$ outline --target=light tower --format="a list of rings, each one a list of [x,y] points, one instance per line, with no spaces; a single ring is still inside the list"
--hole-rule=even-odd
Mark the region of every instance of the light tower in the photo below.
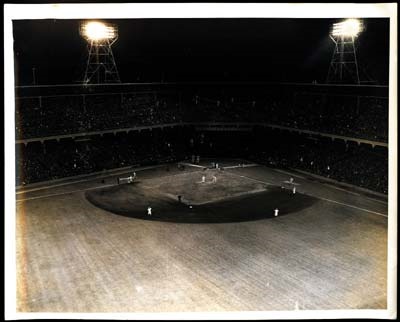
[[[333,83],[360,84],[360,79],[355,46],[355,40],[359,34],[364,28],[362,22],[357,19],[348,19],[341,22],[333,24],[330,34],[330,37],[335,44],[334,52],[331,61],[326,82],[329,83]]]
[[[112,24],[107,24],[97,21],[87,21],[80,24],[80,35],[88,42],[88,56],[85,73],[83,80],[83,84],[94,83],[119,83],[120,79],[119,75],[112,51],[111,46],[118,38],[118,29],[116,25]]]

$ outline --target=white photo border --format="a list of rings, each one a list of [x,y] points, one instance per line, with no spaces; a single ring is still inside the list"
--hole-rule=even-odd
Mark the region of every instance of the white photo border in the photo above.
[[[364,4],[344,3],[195,3],[112,3],[69,4],[4,4],[4,104],[5,184],[4,188],[5,196],[5,316],[6,320],[23,319],[136,319],[145,320],[154,319],[173,320],[190,319],[194,320],[205,319],[287,319],[362,318],[395,319],[397,315],[397,3]],[[21,313],[16,311],[16,244],[15,219],[16,207],[15,184],[15,116],[14,67],[12,21],[27,19],[91,19],[178,18],[334,18],[390,18],[390,60],[389,83],[389,165],[388,224],[387,309],[383,310],[275,311],[242,312],[160,313]]]

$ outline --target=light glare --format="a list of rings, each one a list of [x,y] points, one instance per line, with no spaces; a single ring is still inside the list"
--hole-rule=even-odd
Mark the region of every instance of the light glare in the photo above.
[[[361,31],[362,27],[361,22],[357,19],[348,19],[344,21],[339,23],[335,23],[333,26],[332,33],[333,36],[341,36],[356,37]]]
[[[83,32],[85,37],[90,40],[97,41],[105,39],[111,39],[115,37],[115,31],[113,27],[108,26],[103,23],[99,22],[89,22],[85,24],[83,28]]]

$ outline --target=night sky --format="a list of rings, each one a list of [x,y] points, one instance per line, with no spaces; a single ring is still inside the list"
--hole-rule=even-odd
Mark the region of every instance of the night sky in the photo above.
[[[330,26],[338,19],[247,19],[139,19],[107,20],[118,25],[119,31],[119,39],[113,46],[113,51],[122,82],[229,81],[262,81],[311,82],[315,79],[322,84],[325,80],[334,45],[329,36]],[[37,85],[78,83],[82,80],[87,56],[86,42],[79,34],[80,20],[51,20],[34,20],[14,21],[14,45],[16,64],[16,85],[31,85],[33,81],[32,68],[36,68]],[[366,29],[357,39],[359,63],[371,78],[381,84],[387,84],[389,63],[389,19],[363,19]]]

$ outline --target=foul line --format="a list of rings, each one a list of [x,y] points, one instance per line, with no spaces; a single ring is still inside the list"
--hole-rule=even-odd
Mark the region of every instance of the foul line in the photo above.
[[[126,173],[130,173],[135,171],[139,172],[140,171],[162,167],[162,165],[156,165],[158,166],[142,167],[144,168],[134,169],[134,168],[130,170],[128,169],[111,172],[102,174],[100,173],[97,175],[92,175],[88,174],[88,175],[89,176],[84,179],[73,181],[64,182],[59,184],[52,184],[35,188],[24,190],[18,191],[17,190],[16,195],[21,194],[42,190],[68,185],[85,182],[89,182],[92,180],[96,180],[102,178],[110,177],[120,175]],[[66,180],[68,180],[67,177]]]
[[[338,204],[352,208],[364,211],[370,213],[385,217],[387,218],[389,216],[384,214],[370,210],[362,208],[344,203],[343,203],[329,199],[312,195],[314,197],[318,199],[334,203]],[[263,181],[255,179],[245,176],[234,174],[230,172],[229,172],[230,174],[242,177],[245,177],[251,180],[252,180],[264,183],[269,185],[273,185],[273,184]]]
[[[246,178],[253,181],[258,182],[269,185],[273,185],[275,184],[264,181],[256,179],[246,176],[237,174],[227,171],[226,173],[229,173],[231,175],[237,176],[239,177]]]
[[[42,187],[34,188],[27,190],[20,191],[16,192],[16,195],[29,193],[32,192],[48,189],[58,187],[74,184],[78,183],[87,182],[95,179],[97,178],[88,178],[84,179],[75,181],[61,183],[59,184],[43,186]]]
[[[202,168],[206,168],[212,170],[230,169],[237,168],[242,168],[251,167],[260,166],[257,164],[245,164],[242,166],[237,165],[233,166],[221,166],[218,168],[208,168],[207,166],[203,166],[195,164],[189,163],[182,163],[182,162],[179,164],[195,167]]]
[[[108,187],[115,186],[118,184],[111,184],[107,185],[103,185],[103,186],[89,188],[76,190],[64,192],[57,193],[46,195],[39,196],[26,198],[24,199],[20,199],[16,200],[17,203],[22,201],[26,201],[50,197],[63,195],[76,193],[77,192],[81,192],[89,190],[93,190]]]
[[[180,164],[188,166],[196,167],[201,168],[207,168],[204,166],[197,165],[195,164],[187,163],[183,163],[181,162]]]
[[[373,198],[367,197],[359,193],[354,192],[341,188],[335,186],[329,183],[321,183],[324,185],[333,189],[344,191],[344,192],[358,196],[360,196],[369,200],[384,204],[387,204],[387,202],[383,201]],[[305,180],[308,181],[307,178],[300,175],[295,174],[278,169],[271,169],[274,171],[291,175],[294,177],[297,177]]]
[[[352,208],[360,210],[374,214],[385,217],[387,217],[389,216],[378,212],[377,212],[369,210],[355,206],[343,203],[329,199],[321,197],[316,197],[319,199],[334,203],[346,206]]]
[[[257,164],[245,164],[241,166],[237,165],[233,166],[226,166],[222,168],[226,169],[241,168],[251,167],[260,166]]]

